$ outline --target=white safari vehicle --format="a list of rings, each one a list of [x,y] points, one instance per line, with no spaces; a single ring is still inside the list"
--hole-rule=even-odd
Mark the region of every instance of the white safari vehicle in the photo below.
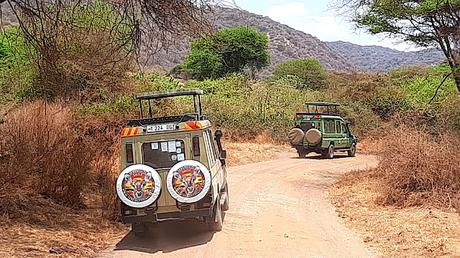
[[[188,219],[194,219],[205,222],[211,231],[221,231],[223,219],[223,212],[229,208],[229,201],[225,162],[226,151],[222,149],[221,138],[223,133],[219,130],[212,131],[211,122],[205,119],[202,113],[201,98],[203,91],[199,90],[147,93],[136,96],[140,109],[140,118],[128,121],[129,127],[123,128],[121,132],[121,172],[116,183],[116,190],[121,203],[121,216],[123,223],[131,224],[135,235],[144,235],[148,230],[148,223],[156,223],[167,220]],[[193,96],[194,112],[181,115],[155,117],[152,110],[163,98]]]

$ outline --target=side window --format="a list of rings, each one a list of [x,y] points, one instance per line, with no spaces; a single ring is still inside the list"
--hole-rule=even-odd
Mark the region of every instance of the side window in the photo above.
[[[342,124],[342,133],[344,134],[348,134],[346,126],[343,122]]]
[[[341,133],[342,133],[341,121],[337,120],[335,122],[336,131],[335,132],[340,134]]]
[[[335,125],[335,121],[333,120],[325,120],[324,123],[325,129],[325,133],[334,133],[336,132]]]
[[[216,158],[209,131],[207,131],[204,133],[204,137],[206,148],[207,154],[209,161],[209,166],[211,167],[215,164]]]

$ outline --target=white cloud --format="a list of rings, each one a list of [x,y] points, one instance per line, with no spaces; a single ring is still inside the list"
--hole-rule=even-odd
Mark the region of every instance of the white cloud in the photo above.
[[[265,15],[269,16],[275,20],[282,19],[288,17],[298,17],[305,16],[306,14],[305,4],[298,2],[291,2],[286,4],[280,5],[273,5],[266,11]]]

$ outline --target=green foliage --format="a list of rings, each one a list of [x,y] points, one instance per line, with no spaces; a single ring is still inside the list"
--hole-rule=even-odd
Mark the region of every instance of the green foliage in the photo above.
[[[8,29],[2,34],[0,36],[0,104],[10,102],[19,101],[27,96],[34,95],[32,84],[37,74],[34,64],[34,52],[26,43],[22,33],[16,28],[13,27]]]
[[[270,55],[268,49],[268,39],[267,35],[249,27],[237,27],[223,29],[211,35],[201,37],[193,42],[191,50],[184,62],[183,66],[194,78],[199,80],[220,78],[233,73],[240,73],[247,69],[253,74],[257,71],[269,65],[270,61]]]
[[[318,89],[323,88],[326,84],[327,76],[326,72],[318,60],[314,59],[303,59],[299,60],[291,60],[281,64],[276,67],[273,73],[275,80],[287,80],[291,82],[295,82],[296,88],[301,89]]]
[[[393,83],[398,85],[402,88],[406,95],[406,99],[408,103],[416,108],[427,108],[431,99],[434,95],[444,76],[450,72],[450,68],[445,65],[439,65],[428,68],[423,68],[419,67],[415,68],[401,68],[390,72],[391,80]],[[439,90],[433,102],[441,102],[450,96],[456,94],[457,90],[453,79],[449,78]]]

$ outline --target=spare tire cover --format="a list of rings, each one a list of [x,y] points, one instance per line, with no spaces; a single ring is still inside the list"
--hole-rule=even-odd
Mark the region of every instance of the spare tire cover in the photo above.
[[[168,191],[173,198],[179,202],[184,203],[194,203],[204,198],[210,189],[211,183],[211,175],[208,169],[200,162],[193,160],[186,160],[178,163],[172,167],[168,173],[166,183]]]
[[[290,130],[288,134],[288,138],[291,145],[302,145],[305,134],[300,128],[294,128]]]
[[[320,143],[321,141],[322,136],[320,131],[317,129],[309,129],[305,135],[305,138],[308,143],[314,145]]]
[[[116,187],[117,194],[121,201],[127,205],[134,208],[144,208],[154,203],[158,198],[160,194],[162,182],[160,177],[156,170],[146,165],[140,164],[134,165],[128,167],[122,171],[117,180]]]

